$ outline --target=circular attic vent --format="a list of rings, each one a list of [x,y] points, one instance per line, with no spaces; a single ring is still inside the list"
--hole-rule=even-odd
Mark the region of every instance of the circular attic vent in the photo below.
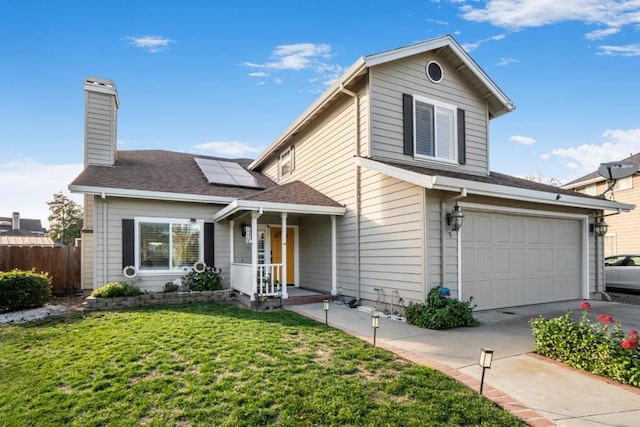
[[[432,82],[437,83],[441,82],[443,77],[443,71],[441,67],[436,61],[431,61],[427,63],[425,70],[427,76]]]

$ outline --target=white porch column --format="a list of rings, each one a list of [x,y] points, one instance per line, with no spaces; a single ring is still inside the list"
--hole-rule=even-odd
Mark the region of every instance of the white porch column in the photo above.
[[[251,285],[252,293],[251,297],[251,301],[255,301],[258,288],[257,285],[258,275],[257,277],[258,261],[258,238],[257,221],[261,214],[257,212],[252,212],[251,217],[251,265],[252,263],[251,278],[252,283]]]
[[[281,282],[282,298],[288,298],[287,285],[288,282],[287,277],[287,216],[287,212],[281,212],[281,218],[282,240],[281,238],[282,246],[281,250],[282,252],[281,260],[282,258],[282,284]]]
[[[229,233],[230,245],[229,243],[230,250],[230,264],[232,264],[235,262],[234,255],[234,229],[235,221],[230,219],[229,224],[229,228],[230,226]]]
[[[337,256],[336,233],[336,217],[333,215],[330,216],[331,224],[331,295],[337,295]]]

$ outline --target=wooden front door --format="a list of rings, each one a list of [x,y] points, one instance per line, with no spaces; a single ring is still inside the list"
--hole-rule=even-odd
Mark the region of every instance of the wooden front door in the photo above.
[[[287,245],[287,284],[290,285],[294,284],[295,280],[294,257],[295,252],[294,249],[294,229],[287,227],[287,233],[286,237]],[[282,263],[282,231],[281,227],[271,227],[270,230],[271,262],[275,264]]]

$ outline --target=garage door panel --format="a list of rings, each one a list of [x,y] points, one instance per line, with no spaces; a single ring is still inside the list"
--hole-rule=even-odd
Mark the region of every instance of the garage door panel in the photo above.
[[[525,267],[524,271],[528,273],[532,272],[535,273],[539,272],[541,269],[541,264],[540,260],[541,254],[541,250],[538,248],[527,248],[525,254]]]
[[[508,248],[504,248],[496,248],[493,252],[492,261],[491,272],[504,273],[508,273],[510,268],[510,254]]]
[[[524,271],[525,258],[524,255],[525,252],[523,248],[513,248],[506,250],[509,255],[509,272],[512,273],[516,272],[517,273]]]
[[[509,221],[509,238],[508,243],[524,243],[524,220],[520,218],[515,218],[511,217]]]
[[[529,216],[467,212],[461,238],[462,244],[462,294],[465,299],[472,296],[479,309],[494,308],[580,298],[582,278],[582,229],[580,220],[557,218],[544,218]]]

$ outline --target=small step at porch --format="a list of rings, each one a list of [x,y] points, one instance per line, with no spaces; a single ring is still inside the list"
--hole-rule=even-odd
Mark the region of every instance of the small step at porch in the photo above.
[[[322,302],[326,299],[330,300],[334,300],[335,296],[315,291],[297,287],[291,287],[287,288],[288,298],[283,299],[276,296],[268,297],[264,297],[255,301],[251,301],[249,296],[238,292],[237,299],[242,305],[252,309],[269,309],[278,308],[291,305],[295,305],[308,304]]]

